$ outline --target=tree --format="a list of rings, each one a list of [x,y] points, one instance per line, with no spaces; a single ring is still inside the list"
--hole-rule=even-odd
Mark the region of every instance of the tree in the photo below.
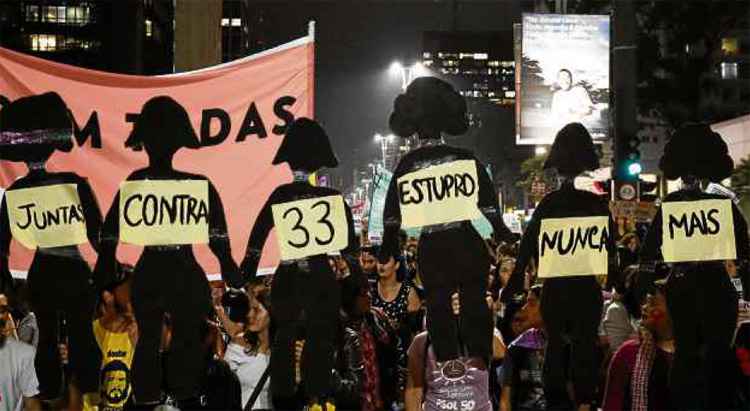
[[[516,185],[521,188],[526,192],[530,194],[534,181],[544,180],[545,175],[543,167],[548,155],[544,155],[539,155],[529,158],[522,162],[521,167],[521,174],[523,178],[522,180],[517,182]]]

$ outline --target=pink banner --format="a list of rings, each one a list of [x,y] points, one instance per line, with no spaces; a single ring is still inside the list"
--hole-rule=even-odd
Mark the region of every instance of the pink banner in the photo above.
[[[260,210],[269,195],[278,185],[291,181],[291,173],[287,165],[273,166],[271,162],[282,140],[283,127],[296,117],[313,117],[314,42],[311,37],[305,37],[274,49],[233,62],[193,72],[153,77],[121,75],[90,70],[56,63],[0,48],[0,103],[28,95],[54,91],[60,94],[72,111],[78,126],[74,149],[69,153],[55,152],[47,164],[49,171],[72,171],[89,180],[104,215],[108,210],[120,184],[133,171],[147,165],[146,153],[125,148],[124,143],[132,129],[132,114],[137,114],[149,98],[167,94],[185,107],[203,146],[197,150],[183,149],[176,154],[174,165],[175,169],[207,176],[218,190],[226,214],[233,255],[238,264],[243,260],[249,233]],[[28,172],[24,164],[0,160],[0,185],[4,188]],[[10,266],[15,271],[26,272],[33,253],[14,241],[11,247]],[[277,264],[279,255],[273,233],[268,240],[260,267],[263,274]],[[195,250],[198,260],[207,273],[219,273],[218,263],[206,246],[196,246]],[[120,244],[118,251],[120,261],[134,264],[141,252],[140,248]],[[97,257],[88,244],[81,248],[91,265]]]

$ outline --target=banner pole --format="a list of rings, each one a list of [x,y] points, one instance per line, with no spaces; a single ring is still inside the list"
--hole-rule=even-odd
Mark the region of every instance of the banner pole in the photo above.
[[[315,38],[315,22],[316,21],[312,20],[308,22],[308,35],[313,41]]]

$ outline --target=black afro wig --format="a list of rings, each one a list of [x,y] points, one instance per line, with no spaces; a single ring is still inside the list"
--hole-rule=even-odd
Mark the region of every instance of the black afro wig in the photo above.
[[[73,119],[66,104],[58,94],[53,92],[19,98],[6,106],[0,112],[0,159],[12,161],[45,161],[56,149],[68,153],[73,147]]]
[[[299,170],[312,173],[324,167],[331,168],[337,167],[338,161],[330,144],[328,135],[320,124],[308,118],[300,117],[289,126],[272,164],[287,162],[292,170]]]
[[[711,130],[707,124],[691,123],[682,126],[674,132],[665,147],[664,152],[658,164],[667,179],[673,180],[681,177],[692,176],[714,182],[718,182],[730,176],[734,166],[733,161],[729,155],[727,145],[719,134]]]
[[[561,175],[568,176],[575,176],[585,171],[596,170],[599,166],[598,157],[596,153],[592,139],[586,128],[581,123],[569,123],[558,132],[551,148],[550,153],[544,165],[544,168],[555,168]]]
[[[398,96],[394,102],[394,108],[389,120],[390,129],[398,136],[407,137],[418,134],[420,138],[439,139],[442,132],[452,135],[459,135],[465,133],[468,128],[467,109],[465,100],[449,83],[434,77],[421,77],[414,80],[408,87],[405,93]]]

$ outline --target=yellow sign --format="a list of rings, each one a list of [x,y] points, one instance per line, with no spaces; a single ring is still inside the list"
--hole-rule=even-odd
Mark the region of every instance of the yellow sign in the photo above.
[[[665,262],[703,261],[736,259],[736,249],[731,200],[727,199],[690,201],[678,202],[663,202],[662,207],[662,254]]]
[[[5,192],[9,218],[9,223],[13,237],[26,248],[33,249],[78,245],[88,241],[83,208],[80,202],[76,184],[59,184],[55,185],[10,190]]]
[[[209,216],[208,182],[204,180],[140,180],[121,183],[119,208],[120,214],[119,225],[121,242],[144,246],[188,244],[204,244],[209,242],[208,220]]]
[[[476,164],[474,160],[460,160],[430,167],[404,175],[397,180],[397,190],[399,198],[403,228],[413,228],[459,221],[478,219],[481,215],[477,205],[479,185]]]
[[[272,205],[272,212],[282,260],[293,260],[342,250],[348,246],[348,227],[343,198],[339,195],[313,198]]]
[[[539,254],[539,263],[538,274],[540,278],[608,274],[608,252],[606,247],[610,237],[609,228],[609,218],[605,216],[595,216],[593,217],[579,217],[542,219],[538,244]]]

